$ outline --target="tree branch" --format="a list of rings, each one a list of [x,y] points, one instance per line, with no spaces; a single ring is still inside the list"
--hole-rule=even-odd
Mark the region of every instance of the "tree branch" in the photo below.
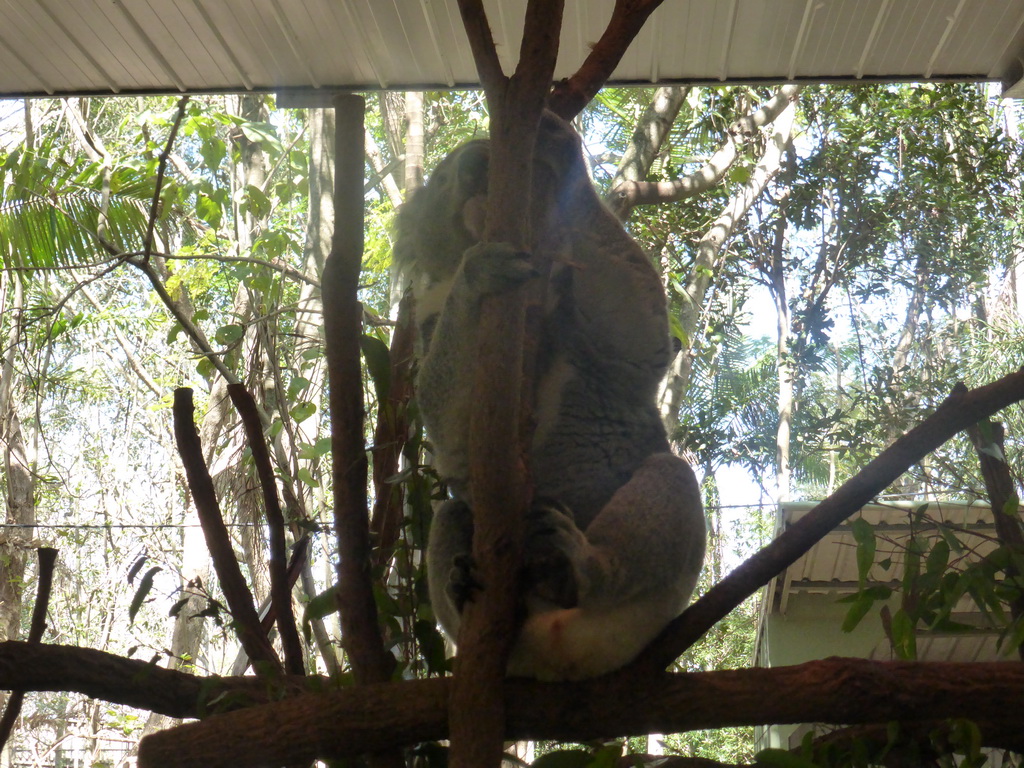
[[[478,365],[473,390],[476,401],[470,420],[470,486],[473,503],[473,558],[485,589],[483,598],[469,602],[462,614],[451,698],[448,704],[452,744],[450,760],[454,768],[489,768],[500,764],[505,728],[504,683],[508,654],[516,635],[524,519],[528,498],[523,452],[524,401],[532,391],[532,383],[525,381],[526,345],[525,319],[529,288],[487,296],[481,305],[478,336]],[[491,115],[485,242],[507,243],[524,250],[530,245],[533,154],[539,120],[551,83],[557,56],[563,6],[563,0],[528,0],[519,62],[511,79],[502,72],[481,0],[458,0]]]
[[[607,81],[631,43],[648,18],[661,4],[662,0],[616,0],[611,18],[606,29],[580,68],[573,76],[556,84],[549,100],[549,108],[568,121],[580,113]]]
[[[167,163],[187,106],[191,96],[185,95],[178,101],[176,115],[163,151],[160,155],[155,183],[155,188],[148,221],[147,230],[144,240],[144,259],[148,261],[149,256],[152,252],[156,221],[159,215],[160,199]]]
[[[292,607],[291,586],[288,576],[288,560],[285,536],[285,522],[278,495],[276,483],[259,413],[255,400],[242,384],[230,384],[227,391],[241,418],[263,493],[269,540],[269,569],[271,600],[282,645],[286,673],[300,675],[304,673],[303,654]]]
[[[804,86],[789,84],[781,87],[771,99],[754,112],[739,119],[731,125],[725,142],[700,169],[681,178],[670,181],[650,182],[635,180],[624,180],[611,191],[615,211],[622,219],[635,206],[675,202],[702,193],[721,182],[738,157],[741,147],[762,127],[775,121],[779,116],[798,96]]]
[[[22,689],[26,691],[75,692],[121,705],[142,709],[176,718],[206,717],[212,711],[223,711],[269,702],[332,684],[325,678],[283,676],[272,681],[252,676],[237,677],[199,676],[158,666],[156,658],[149,662],[126,658],[94,649],[65,645],[37,644],[16,641],[0,642],[0,689]]]
[[[897,440],[834,493],[768,545],[743,563],[710,590],[667,627],[635,663],[640,670],[662,670],[721,619],[804,554],[835,527],[866,504],[907,470],[959,432],[1009,405],[1024,399],[1024,368],[985,386],[969,391],[960,383],[936,410],[915,428]]]
[[[888,662],[833,658],[795,666],[653,676],[642,679],[622,673],[579,683],[548,684],[518,679],[505,681],[509,739],[589,740],[601,737],[794,722],[849,724],[892,721],[913,722],[963,716],[979,722],[1004,736],[1014,725],[1023,734],[1019,702],[1024,690],[1024,664],[1017,662],[958,663]],[[314,759],[343,759],[365,751],[447,737],[445,705],[453,680],[431,679],[297,696],[288,700],[216,716],[176,729],[187,738],[169,739],[167,732],[148,736],[140,743],[139,768],[279,766]],[[785,691],[785,695],[766,697],[765,691]]]
[[[344,647],[357,683],[387,681],[394,666],[394,659],[385,649],[379,627],[371,574],[366,483],[368,471],[364,438],[360,343],[362,331],[362,307],[357,296],[363,251],[364,99],[354,95],[339,95],[334,99],[335,124],[334,229],[331,248],[322,274],[325,347],[328,370],[331,425],[335,533],[338,547],[338,599]]]
[[[55,548],[41,547],[37,549],[38,565],[38,579],[35,604],[33,610],[28,638],[29,644],[40,644],[46,627],[46,617],[52,586],[53,574],[58,552]],[[20,714],[25,694],[25,689],[15,689],[11,693],[0,723],[0,750],[5,747]]]
[[[254,664],[258,674],[265,674],[268,670],[281,673],[281,665],[266,634],[262,631],[252,594],[242,574],[234,554],[229,535],[223,521],[212,480],[203,458],[199,437],[194,424],[194,408],[191,388],[177,388],[174,393],[173,415],[175,436],[189,486],[211,558],[233,619],[236,623],[240,643]]]

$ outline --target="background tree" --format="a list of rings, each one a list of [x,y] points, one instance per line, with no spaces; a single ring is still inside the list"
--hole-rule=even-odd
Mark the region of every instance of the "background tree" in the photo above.
[[[267,599],[267,549],[254,466],[224,388],[241,380],[256,395],[287,515],[289,542],[309,542],[295,566],[307,669],[343,673],[348,669],[331,609],[331,486],[326,469],[319,289],[332,201],[331,113],[280,110],[264,96],[193,98],[182,107],[176,142],[168,144],[180,107],[170,99],[33,102],[28,130],[7,144],[0,159],[0,240],[4,262],[3,384],[4,423],[8,523],[59,527],[7,530],[11,556],[4,559],[9,627],[25,616],[18,599],[35,577],[16,555],[41,540],[62,550],[47,639],[160,661],[188,672],[229,674],[246,664],[230,632],[222,595],[194,538],[194,510],[171,442],[169,392],[183,382],[201,392],[202,437],[237,555],[260,603]],[[707,580],[716,584],[740,558],[763,542],[770,520],[734,518],[721,508],[716,476],[734,464],[754,472],[750,496],[789,466],[790,480],[779,483],[793,498],[815,498],[839,485],[933,406],[958,378],[975,385],[1001,376],[1020,353],[1019,138],[985,88],[965,85],[883,87],[627,89],[603,92],[580,119],[596,181],[663,270],[684,354],[666,391],[664,411],[678,445],[703,472],[713,536]],[[405,676],[437,675],[448,663],[426,601],[419,559],[435,490],[398,383],[408,374],[392,332],[401,321],[388,275],[390,221],[400,196],[455,145],[487,130],[481,95],[464,92],[382,96],[367,116],[367,249],[360,294],[367,322],[365,385],[373,459],[393,462],[375,478],[376,596],[386,637]],[[72,735],[138,739],[145,714],[66,694],[38,694],[26,706],[19,743],[42,754]],[[894,492],[985,493],[966,440],[948,443]],[[757,607],[749,603],[678,663],[688,671],[740,665],[752,642]],[[707,734],[675,745],[680,751],[739,762],[751,759],[749,742]],[[1020,411],[1004,411],[1009,466],[1019,466]],[[148,217],[163,156],[167,155],[151,250],[146,256]],[[792,382],[791,395],[778,401],[779,382]]]

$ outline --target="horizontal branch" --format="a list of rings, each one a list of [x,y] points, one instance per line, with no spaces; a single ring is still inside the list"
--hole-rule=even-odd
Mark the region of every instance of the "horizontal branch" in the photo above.
[[[652,676],[641,680],[625,672],[581,683],[550,684],[521,680],[508,681],[509,738],[584,740],[599,736],[640,734],[759,724],[810,722],[853,724],[898,720],[912,722],[963,716],[994,724],[994,734],[1023,719],[1018,706],[1024,691],[1024,662],[949,663],[887,662],[832,658],[795,666]],[[445,703],[450,689],[450,678],[378,684],[338,691],[325,677],[287,678],[277,687],[254,677],[200,677],[92,649],[11,641],[0,643],[0,689],[20,688],[29,691],[73,691],[95,698],[181,718],[197,717],[212,708],[210,702],[231,702],[231,706],[258,705],[146,737],[142,758],[173,742],[181,757],[159,765],[251,766],[292,763],[292,757],[343,757],[369,750],[444,738],[447,734]],[[1024,744],[1001,744],[1019,750]],[[767,698],[764,691],[781,693]]]
[[[889,662],[833,658],[790,667],[657,675],[638,681],[636,676],[622,673],[579,683],[549,684],[523,680],[507,681],[508,738],[580,741],[601,737],[751,725],[814,722],[845,724],[965,717],[995,724],[1002,734],[1012,722],[1023,722],[1018,705],[1024,692],[1024,662],[961,663]],[[446,706],[450,678],[375,685],[320,694],[307,694],[272,704],[220,715],[147,737],[140,745],[139,768],[191,766],[274,766],[326,758],[338,759],[369,751],[447,737]]]
[[[293,677],[271,681],[254,677],[203,677],[161,667],[158,663],[126,658],[99,650],[74,646],[10,641],[0,643],[0,690],[76,692],[90,697],[178,718],[196,718],[215,708],[238,708],[280,699],[284,693],[297,693],[330,685],[326,678]]]
[[[765,547],[746,560],[712,588],[669,625],[635,663],[649,670],[663,669],[747,598],[806,553],[829,532],[868,503],[912,466],[960,432],[1016,402],[1024,400],[1024,368],[989,384],[968,391],[962,383],[956,385],[950,395],[924,420],[889,446],[831,495]]]
[[[626,211],[636,206],[674,202],[701,194],[723,180],[738,158],[742,147],[759,129],[775,121],[779,116],[798,96],[803,85],[783,85],[774,96],[757,110],[739,119],[730,126],[725,142],[699,169],[683,177],[669,181],[650,182],[634,180],[623,180],[611,193],[616,210]]]

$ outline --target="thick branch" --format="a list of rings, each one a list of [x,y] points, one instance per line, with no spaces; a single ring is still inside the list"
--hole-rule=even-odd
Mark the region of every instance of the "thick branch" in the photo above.
[[[628,191],[647,177],[653,164],[670,132],[690,89],[686,87],[675,86],[671,87],[665,86],[655,90],[648,105],[638,121],[631,140],[624,153],[609,187],[611,191],[605,200],[619,219],[625,221],[633,204]]]
[[[627,672],[581,683],[550,684],[521,680],[508,680],[509,737],[567,740],[760,724],[807,722],[850,724],[890,721],[917,722],[962,716],[992,725],[992,734],[1006,733],[1006,726],[1016,724],[1019,743],[998,745],[1022,750],[1024,737],[1019,701],[1024,692],[1024,664],[1017,662],[954,663],[890,662],[834,658],[788,667],[658,675],[639,681]],[[75,691],[88,696],[179,717],[197,717],[217,701],[235,706],[274,701],[184,726],[191,739],[173,742],[181,751],[175,758],[161,762],[171,731],[145,738],[141,746],[140,767],[283,765],[295,757],[345,758],[375,747],[408,745],[447,736],[445,705],[452,681],[447,678],[331,690],[325,678],[282,678],[279,688],[253,677],[204,678],[91,649],[20,642],[0,642],[0,688],[34,691]],[[766,691],[784,691],[786,695],[764,696]],[[313,687],[327,692],[308,693]]]
[[[201,677],[160,666],[155,659],[150,662],[126,658],[94,649],[71,646],[8,641],[0,643],[0,689],[21,689],[27,691],[77,692],[90,697],[166,715],[175,718],[193,718],[207,715],[211,711],[221,711],[278,700],[289,694],[294,695],[331,684],[326,678],[286,677],[270,681],[253,676],[235,677]]]
[[[849,724],[898,720],[907,722],[962,717],[996,724],[1002,734],[1014,723],[1019,731],[1024,721],[1018,706],[1024,690],[1024,664],[1017,662],[962,663],[886,662],[835,658],[788,667],[652,676],[638,686],[636,677],[622,674],[575,684],[549,684],[513,679],[506,682],[509,739],[540,739],[584,741],[600,737],[775,723],[814,722]],[[163,733],[144,738],[139,751],[139,768],[276,766],[314,759],[340,759],[374,749],[446,737],[444,705],[452,680],[434,679],[299,696],[285,701],[221,715],[179,728],[188,738],[171,740]],[[786,695],[765,696],[765,691],[780,691]]]
[[[191,389],[179,388],[175,390],[173,410],[175,437],[193,499],[211,558],[231,614],[237,626],[239,641],[260,673],[259,662],[272,671],[281,672],[281,665],[266,634],[262,631],[251,591],[240,570],[222,515],[209,471],[204,461],[199,438],[194,421],[194,408]]]
[[[358,683],[388,680],[395,660],[385,650],[379,628],[371,574],[368,512],[366,486],[368,471],[364,438],[360,343],[362,331],[362,307],[357,296],[363,249],[363,175],[364,99],[353,95],[342,95],[335,98],[335,210],[333,243],[322,274],[324,323],[330,394],[335,529],[338,546],[338,603],[341,617],[343,644]]]
[[[58,553],[56,549],[45,547],[37,548],[38,566],[38,579],[36,595],[27,642],[34,644],[40,643],[46,627],[46,617],[52,586],[53,574]],[[0,749],[5,747],[21,711],[25,693],[25,689],[14,689],[8,699],[6,708],[0,721]]]
[[[835,527],[870,501],[908,469],[962,430],[1014,403],[1024,399],[1024,370],[1020,370],[992,383],[969,391],[960,383],[929,417],[896,441],[833,494],[767,546],[743,563],[679,616],[642,655],[636,665],[650,670],[663,669],[721,619],[804,554]]]
[[[703,193],[721,181],[735,162],[743,145],[760,128],[773,122],[797,98],[803,86],[790,84],[782,86],[776,94],[756,111],[738,120],[731,126],[725,142],[700,169],[679,179],[660,182],[647,182],[636,180],[625,180],[613,189],[615,212],[626,211],[638,205],[660,204],[677,201]]]
[[[524,512],[527,504],[526,474],[522,456],[522,405],[533,384],[524,381],[526,288],[488,297],[482,302],[478,336],[479,348],[470,431],[470,486],[474,509],[473,556],[485,589],[483,599],[471,601],[463,611],[449,709],[452,748],[450,758],[454,768],[486,768],[499,765],[506,728],[503,689],[507,659],[516,630]],[[460,0],[459,4],[491,113],[487,208],[484,241],[507,243],[524,250],[530,243],[530,209],[533,153],[539,120],[551,82],[558,49],[563,0],[530,0],[527,5],[519,63],[512,78],[506,78],[501,70],[483,7],[479,0]]]
[[[616,0],[611,18],[606,29],[579,70],[571,77],[557,84],[549,100],[549,108],[564,119],[571,119],[580,113],[607,81],[647,19],[661,5],[662,0]]]

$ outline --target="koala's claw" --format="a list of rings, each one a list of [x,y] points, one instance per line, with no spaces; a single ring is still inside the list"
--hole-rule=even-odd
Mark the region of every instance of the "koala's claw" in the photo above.
[[[580,591],[577,567],[580,545],[584,538],[582,532],[576,527],[570,510],[556,501],[539,499],[535,501],[528,514],[526,535],[527,541],[524,569],[524,585],[528,593],[563,608],[571,608],[579,603]]]
[[[498,293],[515,287],[540,274],[531,262],[531,253],[516,249],[509,243],[488,242],[475,245],[465,252],[462,268],[463,274],[467,284],[473,292],[479,295]]]
[[[473,600],[475,593],[482,590],[483,586],[474,575],[475,564],[471,555],[463,554],[453,558],[446,591],[460,615],[466,603]]]

